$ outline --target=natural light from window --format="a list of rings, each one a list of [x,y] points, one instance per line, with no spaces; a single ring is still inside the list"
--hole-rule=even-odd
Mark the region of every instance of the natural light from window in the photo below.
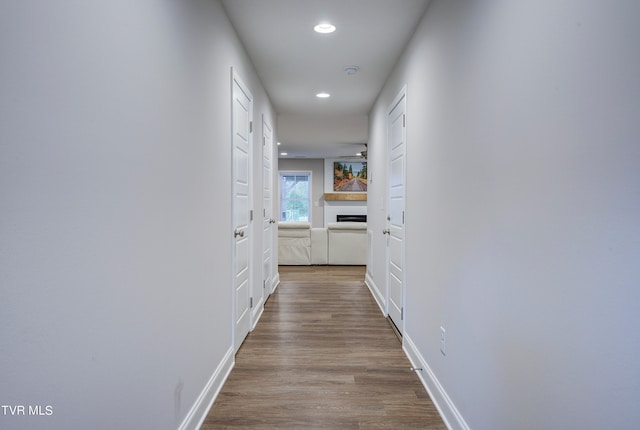
[[[310,222],[310,200],[311,194],[310,190],[311,176],[311,172],[280,172],[280,221],[295,221]]]

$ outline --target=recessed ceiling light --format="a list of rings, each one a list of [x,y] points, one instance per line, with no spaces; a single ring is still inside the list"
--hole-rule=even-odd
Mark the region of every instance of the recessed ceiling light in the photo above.
[[[320,23],[313,28],[316,32],[325,34],[334,32],[337,28],[335,26],[329,23]]]
[[[362,153],[359,152],[354,155],[358,156],[362,156]]]
[[[281,142],[277,142],[277,145],[280,146],[281,144]]]
[[[285,156],[289,154],[286,152],[281,152],[280,155]]]
[[[317,94],[316,93],[316,97],[321,98],[329,98],[330,96],[330,94],[325,92],[321,92]]]

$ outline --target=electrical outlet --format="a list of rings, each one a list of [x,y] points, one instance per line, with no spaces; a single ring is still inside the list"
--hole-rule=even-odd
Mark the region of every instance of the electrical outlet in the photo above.
[[[440,350],[443,356],[446,355],[446,333],[445,328],[441,326],[440,329]]]

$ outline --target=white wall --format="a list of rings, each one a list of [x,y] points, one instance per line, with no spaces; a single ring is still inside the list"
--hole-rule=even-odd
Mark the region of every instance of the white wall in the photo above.
[[[405,347],[428,366],[443,390],[436,395],[453,428],[494,429],[637,428],[640,424],[640,368],[636,359],[640,353],[640,264],[640,96],[639,3],[631,1],[591,2],[564,0],[557,2],[451,2],[435,0],[431,6],[370,114],[369,162],[378,179],[384,167],[385,119],[388,106],[403,85],[408,85],[407,130],[406,318]],[[380,181],[369,188],[369,221],[374,232],[382,229],[384,217],[384,186]],[[374,235],[375,260],[384,261],[383,235]],[[439,326],[447,328],[447,356],[439,352]],[[384,288],[384,272],[375,266],[372,271],[373,283]],[[462,417],[456,422],[451,405]],[[449,406],[441,395],[449,395]]]
[[[320,158],[328,156],[351,156],[357,150],[363,149],[367,138],[368,119],[366,115],[347,115],[343,114],[317,115],[290,113],[284,113],[278,114],[278,128],[283,144],[282,148],[290,153],[303,153],[308,157],[315,157]],[[300,142],[306,142],[302,148]]]
[[[337,222],[337,215],[367,215],[367,205],[366,201],[357,200],[345,201],[329,200],[324,202],[324,215],[325,223],[324,227],[327,227],[329,223]],[[351,161],[350,159],[340,158],[334,159],[324,159],[324,193],[334,193],[334,163],[338,161]],[[358,159],[353,162],[359,162],[362,160]]]
[[[275,128],[275,118],[264,93],[219,3],[205,0],[136,2],[124,1],[97,2],[10,0],[0,3],[0,240],[0,402],[4,405],[51,405],[53,416],[0,416],[2,429],[59,429],[100,427],[169,429],[179,427],[220,365],[228,364],[231,346],[231,233],[230,68],[234,67],[252,89],[256,125],[264,112]]]
[[[337,222],[337,215],[367,215],[367,206],[365,201],[325,201],[325,216],[326,226],[331,223]]]
[[[279,158],[279,168],[280,172],[312,172],[312,203],[311,220],[312,226],[320,228],[326,227],[329,222],[336,222],[336,214],[367,214],[367,209],[366,202],[358,201],[324,201],[324,192],[333,192],[331,179],[326,179],[334,177],[332,169],[334,159],[301,159]],[[276,194],[280,191],[276,189]],[[279,193],[278,195],[278,205],[279,203]]]

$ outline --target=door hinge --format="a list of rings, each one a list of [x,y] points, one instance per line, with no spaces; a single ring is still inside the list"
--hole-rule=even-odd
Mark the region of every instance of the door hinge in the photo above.
[[[406,116],[407,115],[403,114],[403,127],[406,127]]]
[[[405,213],[406,212],[402,211],[402,223],[404,226],[405,222]]]
[[[250,297],[250,308],[253,308],[253,297]]]
[[[252,132],[253,130],[253,126],[252,128],[253,123],[254,122],[250,121],[249,126],[249,132]]]
[[[404,318],[404,308],[401,308],[401,320],[405,319]]]
[[[266,280],[263,280],[263,289],[267,288],[266,287]]]
[[[266,137],[263,136],[263,146],[267,145],[266,144]]]
[[[250,211],[250,221],[253,221],[253,212],[255,211],[251,210]]]
[[[266,208],[263,208],[263,216],[266,217]]]

